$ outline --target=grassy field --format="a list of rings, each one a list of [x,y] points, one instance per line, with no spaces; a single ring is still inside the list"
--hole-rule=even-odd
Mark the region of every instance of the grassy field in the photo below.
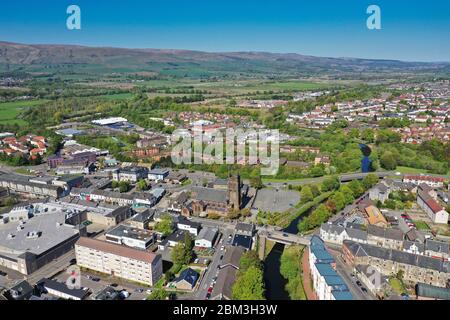
[[[20,125],[26,123],[23,119],[16,119],[24,109],[30,107],[38,106],[43,104],[48,100],[31,100],[29,101],[22,101],[10,102],[0,103],[0,124],[14,124],[16,123]]]
[[[412,222],[416,225],[416,226],[418,230],[422,231],[426,231],[431,230],[427,223],[423,221],[416,220]]]
[[[419,169],[407,167],[398,166],[396,170],[397,171],[403,174],[423,174],[428,173],[428,171],[424,169]]]

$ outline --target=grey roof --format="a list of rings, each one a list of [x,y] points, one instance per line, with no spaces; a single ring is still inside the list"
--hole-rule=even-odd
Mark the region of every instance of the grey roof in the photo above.
[[[417,247],[418,252],[423,253],[425,249],[425,247],[423,243],[416,242],[407,240],[406,239],[403,243],[403,249],[406,250],[411,250],[411,247],[415,246],[416,247]]]
[[[148,230],[134,228],[126,225],[120,224],[106,233],[106,236],[120,237],[129,238],[137,240],[148,241],[153,238],[153,232]]]
[[[422,233],[415,229],[410,229],[406,234],[406,238],[411,241],[415,241],[418,242],[423,243],[425,239],[424,235]]]
[[[245,250],[244,248],[235,246],[227,246],[222,263],[222,266],[228,266],[226,265],[232,266],[237,269],[239,269],[240,265],[240,259]]]
[[[197,236],[197,240],[201,240],[214,241],[215,238],[218,232],[218,229],[216,228],[210,228],[206,227],[202,229],[201,230]]]
[[[244,232],[253,233],[255,229],[255,227],[253,224],[249,223],[246,223],[240,222],[238,223],[237,223],[235,228],[236,232]]]
[[[196,194],[192,197],[196,199],[196,200],[208,202],[213,202],[226,203],[228,198],[226,190],[219,190],[210,188],[200,187],[192,187],[192,192]]]
[[[323,223],[321,227],[324,231],[330,234],[339,235],[345,232],[352,238],[354,239],[367,240],[367,232],[364,230],[358,227],[358,225],[353,224],[349,224],[347,228],[334,224]]]
[[[80,299],[82,299],[87,295],[88,291],[87,289],[75,289],[68,288],[66,284],[65,283],[61,283],[54,280],[44,278],[39,281],[38,282],[38,286],[41,286],[47,289],[47,288],[59,292],[76,297]]]
[[[218,277],[211,296],[214,299],[232,299],[232,287],[236,279],[237,273],[237,269],[230,266],[224,268],[219,270]]]
[[[386,249],[381,247],[364,244],[345,240],[344,243],[347,248],[355,255],[360,256],[368,256],[400,263],[417,266],[425,269],[429,269],[445,273],[450,273],[450,261],[443,261],[436,259],[424,256],[418,255],[396,250],[390,249]]]
[[[425,240],[425,250],[435,252],[444,253],[449,254],[449,243],[440,241],[430,240],[432,239],[429,239]]]
[[[389,189],[386,185],[382,183],[378,183],[374,188],[378,189],[379,191],[384,193],[388,191]]]
[[[175,219],[179,220],[177,222],[177,224],[186,225],[192,228],[196,228],[197,229],[201,228],[201,224],[197,222],[192,221],[187,219],[183,216],[179,216]]]
[[[176,282],[185,281],[187,282],[191,285],[192,289],[195,285],[199,277],[199,273],[194,270],[190,268],[183,270],[180,274],[174,281]]]
[[[134,216],[133,216],[131,220],[133,221],[140,222],[144,222],[148,221],[152,219],[156,211],[155,209],[146,209],[145,211],[138,213]]]
[[[403,233],[402,231],[398,229],[394,229],[384,228],[373,225],[368,225],[367,230],[368,235],[389,239],[400,241],[403,241],[404,237]]]

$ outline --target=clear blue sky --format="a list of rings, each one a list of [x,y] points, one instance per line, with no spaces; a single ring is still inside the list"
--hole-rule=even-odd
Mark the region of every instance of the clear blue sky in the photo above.
[[[165,48],[213,51],[252,51],[293,52],[318,56],[393,59],[423,61],[450,61],[450,0],[313,0],[120,0],[20,0],[10,1],[2,0],[0,6],[0,40],[25,43],[68,44],[141,48]],[[82,14],[82,30],[70,31],[66,29],[66,7],[71,4],[79,4]],[[382,12],[382,30],[371,31],[366,28],[366,9],[371,4],[380,5]]]

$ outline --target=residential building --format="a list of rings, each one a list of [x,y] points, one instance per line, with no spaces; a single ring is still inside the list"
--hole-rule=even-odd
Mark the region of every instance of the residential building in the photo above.
[[[442,188],[446,179],[443,178],[426,175],[405,175],[403,179],[403,182],[416,184],[414,185],[426,184],[431,187],[436,188]]]
[[[59,282],[54,280],[44,278],[37,282],[37,287],[42,293],[49,294],[56,297],[67,300],[83,300],[87,296],[88,292],[88,288],[70,288],[64,283]]]
[[[152,181],[163,181],[169,175],[169,171],[168,169],[164,169],[156,168],[158,169],[153,169],[148,172],[148,179]]]
[[[379,201],[382,203],[389,199],[390,189],[386,185],[382,183],[379,183],[372,188],[371,188],[369,192],[369,196],[370,200],[375,201]]]
[[[417,199],[417,203],[427,214],[433,223],[440,224],[448,224],[449,217],[449,213],[439,204],[439,202],[432,197],[429,192],[428,192],[420,185],[418,190]]]
[[[399,271],[403,271],[403,281],[409,284],[424,283],[445,288],[450,278],[450,261],[444,261],[421,255],[414,254],[402,251],[384,248],[376,246],[345,240],[343,243],[342,254],[345,261],[349,264],[354,266],[359,265],[370,265],[376,269],[382,274],[386,276],[396,275]]]
[[[161,255],[146,251],[132,248],[90,238],[82,237],[77,242],[75,246],[76,259],[79,266],[103,273],[113,275],[120,278],[145,284],[152,286],[162,277],[162,260]]]
[[[193,290],[200,276],[198,272],[190,268],[186,268],[188,269],[183,270],[177,278],[172,281],[176,284],[175,285],[178,290]]]
[[[205,227],[200,230],[200,231],[195,241],[195,245],[196,247],[207,248],[212,248],[217,237],[218,233],[218,228],[213,228]]]

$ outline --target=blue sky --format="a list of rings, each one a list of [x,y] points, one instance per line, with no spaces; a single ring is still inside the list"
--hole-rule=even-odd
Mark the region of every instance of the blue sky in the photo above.
[[[320,56],[395,59],[414,61],[450,61],[450,0],[421,1],[417,0],[257,0],[124,0],[16,0],[0,3],[0,40],[25,43],[70,44],[140,48],[165,48],[213,51],[253,51],[290,52]],[[366,27],[366,9],[371,4],[380,5],[382,12],[382,30],[369,31]],[[80,5],[82,17],[82,29],[70,31],[66,28],[66,8],[71,4]]]

